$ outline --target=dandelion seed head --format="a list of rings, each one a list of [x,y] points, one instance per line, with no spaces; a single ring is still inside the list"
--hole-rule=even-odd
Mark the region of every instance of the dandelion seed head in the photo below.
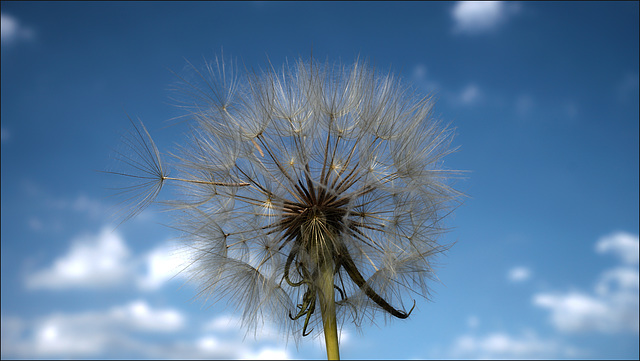
[[[182,78],[190,131],[176,155],[175,167],[183,197],[171,203],[179,211],[178,224],[185,233],[192,262],[189,271],[193,281],[199,285],[201,298],[213,302],[225,299],[239,309],[245,326],[254,330],[268,320],[294,336],[320,330],[322,321],[315,300],[322,297],[319,274],[328,267],[332,268],[338,320],[359,325],[366,319],[373,320],[379,312],[393,318],[407,318],[415,306],[415,295],[428,297],[427,280],[432,280],[435,255],[447,249],[437,241],[444,228],[441,220],[455,205],[459,194],[448,184],[456,172],[443,168],[443,156],[451,152],[452,131],[432,118],[433,99],[419,96],[392,74],[381,75],[360,59],[350,66],[299,60],[276,70],[273,66],[259,73],[240,74],[235,63],[214,59],[201,72],[189,64],[195,76]],[[156,160],[157,152],[152,151],[144,155]]]

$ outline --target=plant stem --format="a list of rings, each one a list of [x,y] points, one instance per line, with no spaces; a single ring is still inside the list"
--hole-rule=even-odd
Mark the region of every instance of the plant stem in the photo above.
[[[335,301],[334,281],[333,277],[334,275],[332,262],[325,262],[321,268],[319,300],[323,323],[327,355],[327,360],[340,360],[337,327]]]

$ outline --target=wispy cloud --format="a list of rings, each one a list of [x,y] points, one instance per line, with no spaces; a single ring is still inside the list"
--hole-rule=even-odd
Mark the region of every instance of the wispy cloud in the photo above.
[[[604,271],[599,277],[592,292],[573,291],[565,292],[548,292],[536,294],[532,300],[535,305],[550,310],[551,314],[551,322],[558,330],[566,332],[632,332],[639,333],[639,286],[640,280],[638,268],[638,236],[621,232],[617,232],[600,239],[596,245],[597,252],[602,253],[613,252],[620,260],[623,265]]]
[[[440,84],[429,76],[428,67],[424,64],[418,64],[414,66],[411,76],[414,83],[419,86],[423,87],[426,91],[431,92],[440,92],[441,88]]]
[[[466,86],[460,93],[458,97],[459,102],[465,105],[470,105],[476,103],[480,100],[482,96],[481,92],[479,88],[476,84],[471,83]]]
[[[19,41],[26,40],[31,40],[35,37],[35,33],[33,29],[22,24],[19,20],[12,16],[8,14],[3,13],[0,15],[1,25],[1,39],[2,45],[10,45]]]
[[[469,84],[462,92],[460,98],[462,102],[468,104],[474,102],[479,97],[480,93],[478,87],[474,84]]]
[[[456,106],[471,106],[476,105],[487,100],[491,100],[491,96],[486,94],[477,83],[472,81],[467,83],[464,87],[457,89],[445,89],[435,78],[431,76],[426,65],[421,63],[414,66],[411,73],[411,79],[416,86],[420,87],[428,92],[433,93],[450,103]]]
[[[93,219],[104,219],[109,213],[109,207],[100,201],[82,194],[80,194],[74,197],[57,197],[46,194],[45,195],[43,190],[39,192],[45,197],[41,197],[44,201],[45,206],[51,209],[76,212],[90,217]]]
[[[503,358],[510,359],[533,358],[546,358],[575,357],[581,354],[576,348],[564,344],[557,340],[549,339],[542,339],[534,333],[529,331],[517,336],[510,335],[502,332],[496,332],[484,336],[470,335],[465,335],[458,338],[454,343],[451,354],[452,357],[461,358],[469,357],[483,359],[492,359]]]
[[[478,327],[480,323],[480,321],[478,317],[474,315],[470,316],[469,316],[467,320],[467,324],[470,329],[474,329]]]
[[[509,4],[499,1],[459,1],[454,6],[451,13],[454,23],[454,33],[477,34],[484,33],[494,29],[503,22],[510,15],[517,12],[518,8],[517,4]]]
[[[108,220],[117,223],[123,220],[118,217],[119,204],[112,203],[107,200],[94,197],[81,192],[74,194],[62,194],[54,192],[46,186],[29,179],[21,181],[21,187],[31,206],[33,212],[39,212],[39,214],[30,214],[25,221],[31,230],[44,232],[65,230],[69,225],[77,223],[80,216],[83,220],[100,221]],[[147,209],[135,217],[132,221],[146,223],[155,219],[156,215],[153,210]],[[37,224],[31,220],[38,219]]]
[[[624,75],[624,76],[615,86],[615,92],[619,101],[622,102],[626,102],[630,100],[638,100],[639,80],[639,75],[637,71],[633,71]]]
[[[28,225],[30,229],[37,231],[43,229],[43,224],[41,220],[37,217],[30,217],[28,220]]]
[[[1,128],[0,129],[0,143],[4,143],[8,141],[11,137],[11,134],[8,129],[7,129],[3,127]]]
[[[530,278],[532,273],[530,269],[526,267],[518,266],[520,267],[515,267],[509,270],[507,276],[508,279],[513,282],[523,282],[529,279]]]
[[[52,231],[59,231],[64,229],[65,220],[71,220],[73,224],[78,221],[78,216],[85,220],[100,221],[113,217],[113,205],[106,203],[102,200],[89,196],[81,192],[74,195],[66,195],[54,192],[50,190],[38,183],[31,180],[26,179],[21,182],[21,187],[23,192],[31,206],[32,214],[28,215],[26,222],[31,230],[47,232]],[[145,221],[144,217],[138,219]]]
[[[535,102],[532,96],[525,94],[523,94],[518,96],[515,100],[515,113],[521,118],[529,117],[535,105]]]

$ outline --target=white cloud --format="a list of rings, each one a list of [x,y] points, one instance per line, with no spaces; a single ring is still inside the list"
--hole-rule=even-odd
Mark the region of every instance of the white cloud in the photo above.
[[[264,347],[255,352],[250,351],[242,354],[242,359],[267,360],[277,360],[290,359],[291,357],[285,349],[279,348],[268,347]]]
[[[232,340],[222,335],[215,335],[208,334],[197,339],[193,348],[199,353],[201,358],[216,358],[239,359],[290,359],[291,357],[286,349],[281,346],[265,345],[255,341],[241,342],[241,338],[236,336]],[[220,320],[232,320],[227,316],[222,316]],[[232,331],[225,327],[224,331]],[[239,328],[235,328],[236,334]]]
[[[234,328],[225,328],[222,330],[209,330],[193,341],[185,343],[180,343],[169,347],[163,357],[174,357],[182,359],[192,358],[211,359],[290,359],[291,357],[286,347],[282,342],[282,336],[280,335],[276,338],[260,333],[257,338],[249,337],[245,337],[243,329],[236,327]],[[232,320],[233,324],[237,319],[230,316],[221,316],[220,319]],[[207,329],[206,325],[203,329]]]
[[[24,320],[18,317],[2,315],[2,358],[131,358],[194,359],[291,359],[286,347],[280,343],[267,342],[261,337],[257,341],[250,338],[243,339],[240,329],[214,333],[209,332],[188,336],[182,331],[198,329],[191,327],[185,315],[177,309],[169,308],[162,309],[153,307],[143,300],[136,300],[127,304],[116,306],[106,310],[71,313],[56,313],[33,320]],[[171,334],[170,339],[159,337],[158,333]]]
[[[531,270],[525,267],[515,267],[511,269],[510,269],[507,276],[510,281],[515,282],[522,282],[528,280],[531,276]]]
[[[528,358],[545,358],[568,357],[575,357],[580,354],[576,349],[565,345],[556,340],[546,339],[540,339],[535,333],[527,332],[519,336],[512,336],[506,333],[496,332],[482,337],[471,335],[460,336],[454,343],[451,354],[456,358],[463,358],[470,357],[484,359],[507,358],[505,359]]]
[[[464,88],[460,94],[459,99],[459,101],[463,104],[469,105],[474,103],[478,101],[481,96],[481,93],[477,85],[473,84],[469,84]]]
[[[237,331],[241,324],[241,320],[235,316],[229,315],[223,315],[219,316],[204,324],[203,329],[205,331],[211,331],[224,332]]]
[[[111,319],[139,330],[169,332],[176,331],[182,328],[184,324],[184,316],[178,310],[172,309],[152,310],[144,300],[137,300],[124,306],[114,308],[109,313],[110,320]]]
[[[197,344],[200,350],[205,353],[219,354],[221,353],[231,355],[230,358],[254,359],[287,359],[291,358],[286,348],[265,344],[265,341],[274,341],[281,342],[282,336],[272,324],[263,324],[260,330],[255,335],[255,337],[243,337],[247,335],[242,327],[242,322],[240,318],[229,314],[225,314],[217,317],[203,324],[202,330],[210,334],[198,340]],[[246,341],[241,344],[238,342],[242,339]],[[210,335],[213,331],[217,337]],[[219,340],[224,338],[224,342]]]
[[[601,253],[612,252],[619,257],[623,265],[603,272],[596,283],[592,293],[577,291],[541,293],[534,295],[533,302],[537,306],[551,310],[551,322],[557,329],[567,332],[603,332],[607,333],[622,332],[639,332],[639,297],[640,281],[638,266],[638,236],[620,232],[601,238],[596,245],[597,252]]]
[[[248,337],[238,318],[231,316],[221,316],[206,323],[198,320],[194,327],[188,327],[186,317],[180,310],[172,308],[155,308],[143,299],[98,311],[67,313],[58,312],[32,320],[2,316],[2,358],[9,358],[90,358],[207,358],[234,359],[238,358],[275,359],[291,358],[285,346],[281,344],[282,336],[274,325],[266,324],[256,333],[256,338]],[[76,238],[68,251],[46,267],[28,276],[26,282],[31,289],[58,289],[103,287],[127,284],[136,285],[143,290],[155,290],[167,283],[174,274],[175,267],[183,262],[172,243],[166,242],[140,256],[131,256],[123,238],[109,227],[104,227],[99,233]],[[152,335],[159,333],[173,333],[170,341]]]
[[[178,251],[176,245],[171,242],[166,242],[140,256],[132,256],[123,237],[109,226],[104,226],[97,234],[80,236],[72,241],[69,250],[63,255],[53,261],[51,265],[27,275],[26,280],[26,287],[30,289],[47,289],[56,290],[78,288],[93,289],[113,287],[133,283],[142,291],[157,291],[170,281],[177,278],[186,281],[188,272],[182,270],[189,264],[185,254]],[[36,218],[30,218],[29,225],[32,229],[37,230],[42,228],[42,222]]]
[[[137,277],[137,281],[138,287],[144,290],[158,290],[167,282],[177,277],[185,281],[188,277],[185,269],[188,265],[189,261],[184,253],[179,251],[175,244],[171,242],[166,242],[142,256],[142,261],[146,266],[146,274]]]
[[[438,82],[432,79],[428,76],[428,67],[424,64],[417,64],[414,68],[412,74],[413,82],[425,88],[426,91],[431,92],[438,92],[441,88]]]
[[[602,301],[595,299],[588,295],[573,292],[566,294],[537,294],[534,299],[534,304],[542,307],[551,309],[553,313],[552,318],[554,325],[564,331],[582,330],[590,331],[596,329],[606,327],[607,321],[607,317],[611,313],[606,304]]]
[[[452,16],[455,23],[453,32],[460,33],[474,34],[486,32],[495,28],[506,19],[507,16],[518,11],[519,7],[515,4],[509,4],[499,1],[458,1],[452,9]]]
[[[435,80],[429,76],[429,72],[427,66],[424,64],[416,64],[413,69],[411,76],[414,83],[428,92],[433,93],[442,94],[450,102],[455,105],[461,105],[468,106],[476,104],[486,98],[478,85],[472,82],[463,87],[462,89],[458,90],[443,89],[441,85]]]
[[[230,339],[218,337],[213,335],[206,335],[197,339],[190,345],[185,345],[186,349],[176,354],[180,359],[191,358],[222,359],[291,359],[291,356],[285,347],[272,345],[249,341],[248,339],[244,342],[239,338]]]
[[[620,260],[627,264],[632,265],[639,263],[639,254],[640,250],[639,243],[639,236],[624,232],[615,232],[600,239],[596,245],[596,251],[599,253],[613,253],[620,258]]]
[[[120,352],[144,352],[147,347],[139,336],[141,331],[150,334],[161,332],[177,332],[185,326],[185,316],[176,309],[157,309],[150,307],[145,301],[139,300],[122,306],[117,306],[105,311],[91,311],[76,313],[56,313],[31,321],[22,320],[16,317],[2,317],[2,357],[34,358],[39,357],[82,357],[105,354],[113,350]]]
[[[249,332],[244,328],[242,326],[242,320],[234,315],[226,314],[224,315],[218,316],[203,324],[202,330],[205,332],[214,332],[219,335],[233,336],[235,338],[239,338],[251,335],[252,340],[257,342],[282,340],[282,335],[278,330],[277,325],[270,322],[266,322],[261,324],[260,328],[255,330],[255,335],[253,332]]]
[[[560,330],[567,332],[588,332],[592,331],[609,333],[629,331],[638,332],[639,307],[638,296],[638,270],[623,269],[625,270],[609,271],[605,273],[596,286],[595,294],[574,291],[566,293],[542,293],[534,296],[533,304],[551,310],[551,323]],[[617,289],[611,289],[612,282]]]
[[[120,222],[119,216],[122,209],[120,204],[112,204],[103,200],[91,197],[83,193],[79,193],[75,195],[60,195],[52,192],[36,182],[29,180],[23,180],[22,185],[23,190],[27,195],[31,202],[49,211],[55,211],[57,216],[61,211],[74,213],[74,216],[79,216],[90,218],[94,220],[101,220],[110,219],[115,222]],[[140,221],[147,222],[153,219],[153,212],[147,209],[135,217],[132,221]],[[45,219],[43,223],[46,226],[42,229],[48,230],[47,226],[50,222]]]
[[[23,25],[14,17],[8,14],[2,13],[0,15],[1,29],[1,39],[2,45],[8,45],[21,40],[29,40],[33,39],[35,34],[32,29]]]
[[[55,261],[50,267],[36,272],[27,276],[26,283],[27,287],[33,289],[61,289],[82,287],[93,288],[101,288],[107,286],[112,286],[120,283],[131,273],[130,253],[122,237],[116,231],[111,231],[109,227],[105,227],[96,235],[85,235],[74,240],[68,253]]]
[[[74,198],[60,198],[52,197],[44,193],[41,189],[39,192],[44,196],[44,202],[46,206],[53,209],[66,211],[69,210],[77,212],[91,217],[94,219],[103,219],[108,213],[108,206],[97,200],[89,197],[83,194],[78,195]]]
[[[628,267],[616,267],[618,268],[611,269],[604,272],[596,286],[595,290],[598,295],[605,296],[621,290],[629,290],[638,289],[638,284],[640,283],[638,270]]]
[[[270,323],[264,323],[256,333],[245,333],[245,329],[242,326],[242,320],[234,315],[226,314],[214,318],[203,324],[202,330],[207,333],[215,333],[217,337],[206,337],[200,340],[198,344],[202,349],[206,344],[213,349],[220,344],[219,340],[233,340],[222,342],[222,344],[228,344],[234,340],[242,339],[246,334],[244,350],[249,350],[234,357],[239,357],[245,359],[281,359],[290,357],[285,348],[279,347],[275,348],[264,343],[269,342],[281,342],[283,338],[283,334],[278,331],[277,325]],[[349,344],[351,340],[351,333],[344,327],[338,329],[338,336],[341,347]],[[309,343],[313,343],[317,349],[325,349],[325,343],[324,334],[320,332],[319,336],[309,340]],[[255,345],[255,347],[247,349],[247,346]],[[240,348],[240,344],[238,346],[234,348]]]

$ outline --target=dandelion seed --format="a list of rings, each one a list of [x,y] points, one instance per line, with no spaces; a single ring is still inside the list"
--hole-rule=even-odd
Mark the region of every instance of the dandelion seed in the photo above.
[[[337,328],[348,320],[359,326],[366,317],[372,319],[379,313],[402,319],[409,317],[417,304],[412,295],[429,296],[427,281],[433,279],[434,257],[448,248],[436,241],[444,229],[441,220],[451,210],[460,194],[446,183],[458,173],[442,168],[442,157],[451,152],[452,131],[432,118],[433,99],[412,94],[393,74],[380,75],[359,59],[351,67],[300,61],[276,71],[273,66],[261,74],[251,74],[243,78],[218,58],[213,64],[206,64],[204,75],[191,65],[202,85],[183,79],[189,99],[183,104],[190,114],[192,131],[176,156],[179,178],[165,175],[157,150],[146,130],[139,132],[144,162],[129,163],[155,180],[135,205],[134,215],[151,202],[166,180],[182,186],[184,197],[171,203],[181,211],[180,224],[190,242],[192,279],[200,285],[200,296],[213,302],[226,298],[234,303],[249,328],[270,320],[280,325],[285,333],[302,336],[324,332],[329,358],[339,358]]]

